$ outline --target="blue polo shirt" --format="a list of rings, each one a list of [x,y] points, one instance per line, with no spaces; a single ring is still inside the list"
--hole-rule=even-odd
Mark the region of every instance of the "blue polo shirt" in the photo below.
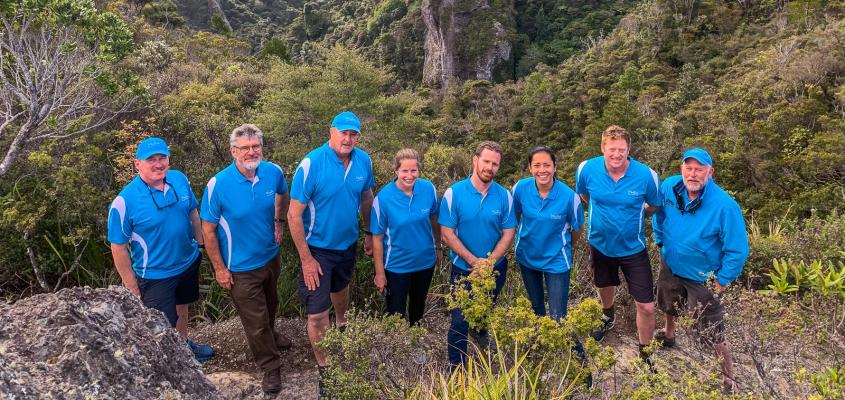
[[[305,204],[307,208],[302,217],[308,245],[323,249],[338,250],[346,250],[358,240],[358,213],[362,193],[375,187],[371,160],[368,154],[359,148],[354,148],[350,156],[349,165],[345,167],[343,163],[327,142],[306,155],[296,170],[291,187],[291,198]]]
[[[227,268],[233,272],[243,272],[253,270],[263,266],[279,253],[279,247],[274,237],[275,195],[287,193],[287,185],[283,171],[279,166],[271,162],[261,161],[256,171],[256,177],[252,182],[241,174],[234,162],[211,178],[206,187],[203,195],[200,216],[203,220],[217,224],[218,241],[223,260]]]
[[[370,220],[371,233],[383,235],[384,255],[384,266],[386,270],[396,273],[408,273],[418,271],[432,267],[436,261],[435,242],[432,231],[431,216],[436,215],[438,210],[438,199],[435,187],[431,182],[423,179],[417,179],[413,187],[412,196],[408,196],[395,185],[395,180],[383,187],[373,201]]]
[[[583,223],[583,211],[580,200],[576,198],[575,192],[564,183],[556,179],[546,198],[541,198],[533,176],[519,181],[513,186],[513,194],[515,214],[519,217],[515,246],[515,258],[523,266],[540,271],[554,273],[562,273],[570,270],[572,261],[571,230],[578,231]]]
[[[645,216],[644,203],[651,205],[660,205],[658,174],[645,165],[629,157],[630,164],[624,175],[616,182],[611,178],[606,168],[603,155],[580,163],[576,173],[576,193],[590,196],[587,223],[587,237],[591,246],[607,257],[624,257],[638,253],[646,248],[645,235]]]
[[[108,217],[108,241],[113,244],[130,244],[129,248],[132,261],[132,269],[138,277],[149,279],[163,279],[178,275],[187,269],[199,255],[190,216],[197,207],[198,202],[185,175],[175,170],[168,170],[165,175],[165,184],[162,190],[150,187],[138,176],[125,186],[111,204]]]
[[[492,183],[485,196],[478,192],[472,184],[469,177],[453,184],[444,194],[441,202],[438,221],[441,226],[455,229],[457,237],[474,256],[485,259],[494,249],[501,237],[503,230],[515,228],[516,224],[511,193],[496,182]],[[453,265],[461,270],[470,271],[471,266],[453,251],[450,254]]]
[[[660,246],[663,259],[673,274],[697,282],[706,282],[711,273],[715,275],[721,285],[725,286],[737,279],[749,254],[749,248],[746,228],[741,209],[734,199],[710,179],[701,193],[699,205],[691,212],[693,206],[683,185],[681,174],[666,179],[661,186],[662,207],[653,217],[655,241]],[[681,196],[683,214],[678,206],[676,189]]]

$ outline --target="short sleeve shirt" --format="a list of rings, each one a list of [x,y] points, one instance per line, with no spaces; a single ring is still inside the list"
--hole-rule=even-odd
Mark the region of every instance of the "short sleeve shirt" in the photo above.
[[[346,167],[331,147],[326,143],[312,151],[302,160],[295,173],[291,186],[291,198],[305,205],[306,209],[302,216],[308,245],[319,248],[334,250],[346,250],[358,240],[358,213],[362,192],[375,188],[371,159],[363,150],[356,148],[351,152],[349,163]]]
[[[198,202],[185,175],[175,170],[168,170],[165,176],[165,184],[162,190],[147,185],[138,175],[126,186],[111,203],[108,216],[108,241],[113,244],[128,244],[132,261],[132,269],[138,277],[149,279],[163,279],[178,275],[187,269],[199,255],[190,216],[197,207]]]
[[[446,190],[441,201],[438,220],[441,226],[454,229],[458,238],[473,255],[480,258],[486,258],[494,249],[502,235],[502,231],[506,229],[513,229],[516,225],[513,206],[513,199],[509,191],[494,181],[484,196],[476,190],[468,178],[454,184]],[[471,267],[452,250],[450,257],[454,266],[465,271],[470,271]]]
[[[645,249],[645,216],[644,203],[660,205],[659,180],[657,173],[645,165],[629,157],[630,163],[624,175],[615,183],[606,169],[603,155],[580,163],[576,173],[576,193],[589,195],[590,201],[587,220],[587,237],[590,245],[607,257],[624,257],[638,253]]]
[[[396,273],[407,273],[414,272],[432,267],[436,260],[435,239],[432,231],[431,216],[438,214],[438,199],[436,190],[431,182],[423,179],[417,179],[414,185],[412,195],[409,196],[397,187],[394,180],[380,190],[372,204],[370,229],[373,234],[383,235],[384,255],[384,265],[386,270]]]
[[[580,200],[576,198],[574,191],[561,181],[555,181],[550,191],[544,200],[541,196],[532,177],[519,180],[513,189],[514,209],[519,218],[515,246],[515,258],[521,265],[536,270],[553,273],[562,273],[570,270],[572,262],[571,230],[578,231],[583,223],[583,211]]]
[[[256,171],[255,179],[251,181],[241,174],[234,162],[210,179],[203,194],[200,217],[204,220],[218,225],[216,231],[221,254],[225,265],[231,272],[243,272],[253,270],[263,266],[278,254],[279,247],[275,240],[275,196],[284,194],[288,191],[283,169],[272,162],[261,161]]]

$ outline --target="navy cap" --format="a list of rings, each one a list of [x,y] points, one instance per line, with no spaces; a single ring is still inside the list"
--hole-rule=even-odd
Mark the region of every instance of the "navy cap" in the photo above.
[[[711,166],[713,165],[711,156],[707,153],[709,152],[697,147],[688,150],[683,153],[682,162],[686,161],[687,159],[692,158],[696,160],[700,163],[704,165]]]
[[[353,130],[360,133],[361,124],[359,119],[354,113],[349,111],[345,111],[335,116],[330,126],[342,131],[349,130]]]
[[[149,137],[140,142],[137,148],[135,155],[136,159],[144,160],[156,154],[162,154],[169,157],[170,156],[170,152],[166,143],[163,139],[156,137]]]

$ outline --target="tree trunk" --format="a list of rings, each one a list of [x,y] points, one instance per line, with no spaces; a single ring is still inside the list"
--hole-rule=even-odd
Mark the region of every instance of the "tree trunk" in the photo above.
[[[21,151],[30,133],[31,127],[30,122],[26,122],[19,130],[14,139],[11,143],[0,165],[0,179],[10,170],[12,165]]]

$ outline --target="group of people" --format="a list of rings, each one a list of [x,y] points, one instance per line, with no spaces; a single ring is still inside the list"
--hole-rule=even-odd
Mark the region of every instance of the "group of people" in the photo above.
[[[738,276],[749,253],[744,222],[739,205],[712,180],[714,170],[711,155],[697,147],[684,152],[679,174],[661,182],[656,172],[630,157],[630,137],[623,127],[611,126],[602,133],[601,155],[578,165],[575,191],[556,177],[557,158],[549,147],[536,147],[527,156],[528,177],[519,180],[510,191],[495,181],[504,154],[499,144],[489,141],[480,143],[473,154],[471,175],[447,188],[440,199],[432,182],[421,178],[422,158],[414,149],[401,149],[392,160],[395,177],[374,196],[375,183],[370,156],[357,146],[362,126],[356,114],[346,111],[332,119],[328,142],[305,155],[295,172],[289,189],[281,167],[263,159],[263,132],[249,123],[234,129],[229,138],[233,163],[209,180],[199,204],[185,175],[169,168],[170,152],[162,138],[147,138],[138,145],[134,162],[138,174],[111,203],[108,229],[115,265],[125,286],[147,306],[162,311],[200,361],[213,357],[213,348],[187,338],[188,304],[197,300],[200,251],[204,247],[218,283],[231,294],[257,366],[263,371],[262,388],[267,394],[281,391],[281,353],[292,341],[274,330],[280,269],[279,248],[287,224],[300,259],[299,291],[307,316],[307,331],[322,380],[330,359],[317,345],[331,325],[330,308],[334,308],[335,327],[344,332],[359,235],[359,213],[364,224],[363,252],[374,257],[374,285],[385,295],[387,312],[402,314],[412,325],[421,321],[435,266],[442,263],[442,244],[449,248],[450,283],[468,285],[465,279],[482,260],[493,260],[496,279],[494,298],[504,286],[511,243],[534,313],[560,320],[566,316],[574,247],[586,226],[593,276],[603,308],[600,326],[591,336],[600,341],[614,325],[614,298],[620,270],[636,303],[636,322],[641,356],[651,366],[646,347],[655,339],[665,347],[675,346],[676,318],[685,306],[693,309],[701,331],[721,358],[725,385],[733,385],[732,359],[725,340],[721,294]],[[460,309],[452,310],[446,348],[452,370],[465,364],[470,328]],[[644,227],[649,216],[662,258],[656,291],[656,305],[667,314],[665,328],[655,334],[655,288]],[[484,341],[485,332],[474,332]]]

